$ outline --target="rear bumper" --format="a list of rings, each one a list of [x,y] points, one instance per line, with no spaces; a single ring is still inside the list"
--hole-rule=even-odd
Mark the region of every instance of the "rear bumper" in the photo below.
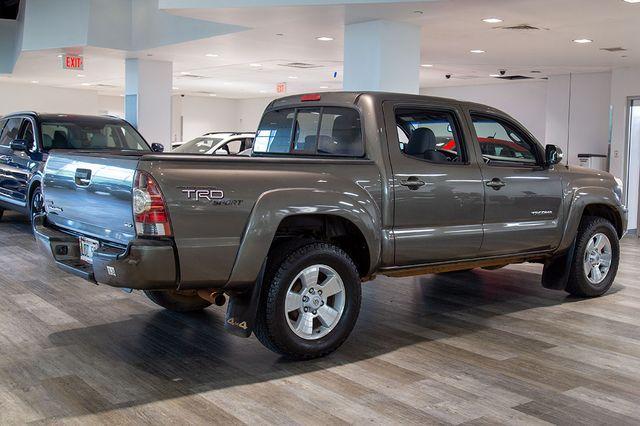
[[[95,251],[92,264],[81,260],[78,237],[57,230],[46,226],[45,216],[37,216],[34,221],[34,231],[40,249],[48,254],[60,269],[97,284],[104,284],[115,287],[142,290],[156,290],[177,289],[177,272],[175,250],[172,241],[138,239],[131,241],[127,247],[122,249],[104,246]]]

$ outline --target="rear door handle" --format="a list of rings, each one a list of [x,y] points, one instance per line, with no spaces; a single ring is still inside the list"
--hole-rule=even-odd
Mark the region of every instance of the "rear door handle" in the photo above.
[[[495,190],[499,190],[503,187],[506,186],[506,183],[500,179],[499,178],[495,178],[485,184],[487,185],[486,186],[493,188]]]
[[[411,190],[416,190],[425,185],[426,185],[426,183],[418,178],[414,176],[412,176],[407,179],[400,182],[401,185],[407,187]]]

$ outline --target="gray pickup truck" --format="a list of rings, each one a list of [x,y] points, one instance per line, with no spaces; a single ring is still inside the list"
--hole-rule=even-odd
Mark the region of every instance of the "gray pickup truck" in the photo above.
[[[50,154],[44,173],[43,188],[46,213],[36,218],[35,231],[40,244],[61,268],[95,283],[143,291],[156,304],[182,313],[228,302],[225,328],[246,338],[253,332],[266,347],[290,358],[306,359],[325,355],[342,345],[354,326],[361,306],[361,284],[377,275],[406,276],[483,268],[492,269],[515,263],[532,262],[544,264],[542,285],[582,297],[602,296],[614,282],[619,262],[619,240],[627,228],[620,184],[608,173],[561,165],[562,152],[552,144],[544,148],[525,128],[504,113],[487,106],[437,98],[387,93],[324,93],[288,97],[274,101],[265,110],[250,156],[218,157],[183,154],[59,152]]]

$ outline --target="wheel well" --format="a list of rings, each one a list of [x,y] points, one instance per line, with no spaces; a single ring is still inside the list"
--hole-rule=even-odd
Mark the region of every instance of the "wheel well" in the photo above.
[[[274,238],[274,245],[289,240],[298,238],[329,242],[339,247],[349,255],[357,266],[360,276],[363,277],[367,275],[370,267],[370,253],[368,245],[364,236],[360,230],[353,222],[339,216],[329,215],[293,215],[285,218],[279,225]]]
[[[30,208],[31,208],[32,197],[34,192],[36,188],[41,187],[41,182],[36,180],[36,181],[33,182],[29,189],[28,196],[28,202],[27,207]]]
[[[620,238],[623,236],[625,230],[622,227],[622,220],[617,211],[613,208],[607,205],[603,204],[592,204],[587,206],[586,206],[583,213],[583,217],[592,216],[601,217],[610,221],[614,226]]]

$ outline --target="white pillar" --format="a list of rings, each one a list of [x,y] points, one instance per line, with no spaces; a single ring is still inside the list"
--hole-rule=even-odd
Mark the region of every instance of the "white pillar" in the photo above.
[[[150,143],[160,143],[164,145],[166,150],[170,150],[171,144],[171,125],[172,121],[171,110],[172,78],[173,79],[172,62],[158,61],[132,58],[126,60],[125,95],[125,119],[135,126],[145,139]]]
[[[420,40],[420,27],[411,24],[382,20],[377,20],[360,23],[350,24],[345,27],[344,66],[344,90],[351,91],[380,91],[419,94]]]

